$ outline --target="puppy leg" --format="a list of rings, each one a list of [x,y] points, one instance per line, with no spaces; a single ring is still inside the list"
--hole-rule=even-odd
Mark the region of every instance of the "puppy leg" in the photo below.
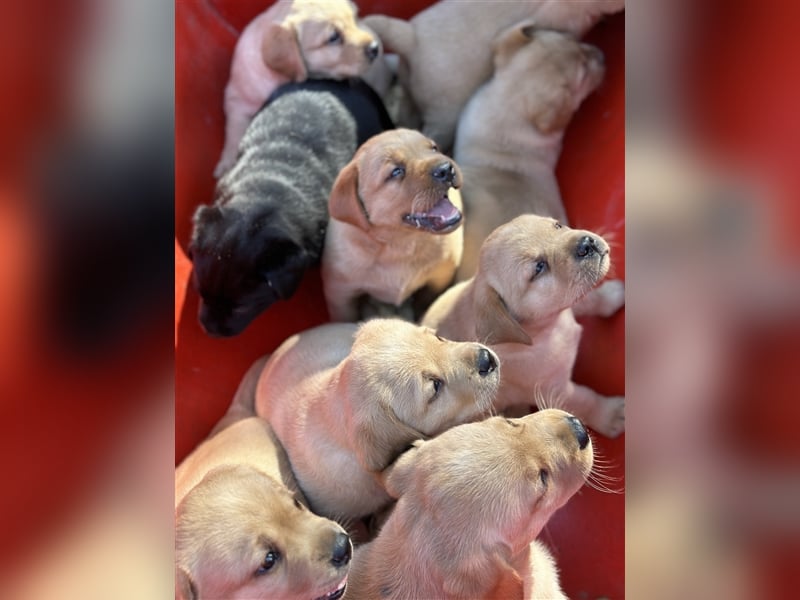
[[[577,316],[594,316],[609,317],[619,310],[625,303],[625,288],[623,280],[609,280],[604,282],[599,286],[591,291],[573,306],[573,313]]]
[[[615,438],[623,432],[625,427],[624,406],[624,396],[604,396],[587,387],[570,382],[561,400],[559,407],[573,414],[595,431],[610,438]]]
[[[529,600],[567,600],[567,596],[561,591],[556,564],[552,556],[545,546],[538,541],[534,541],[530,547],[529,567],[523,579],[524,583],[524,599]]]

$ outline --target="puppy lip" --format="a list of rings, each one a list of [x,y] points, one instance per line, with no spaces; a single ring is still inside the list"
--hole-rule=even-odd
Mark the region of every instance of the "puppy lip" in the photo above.
[[[450,202],[449,198],[445,195],[429,210],[425,212],[410,213],[403,216],[403,221],[408,224],[416,228],[425,230],[435,233],[448,233],[456,229],[461,223],[463,216],[460,210]]]
[[[335,589],[328,593],[314,599],[315,600],[337,600],[343,596],[346,590],[347,582],[347,576],[339,583]]]

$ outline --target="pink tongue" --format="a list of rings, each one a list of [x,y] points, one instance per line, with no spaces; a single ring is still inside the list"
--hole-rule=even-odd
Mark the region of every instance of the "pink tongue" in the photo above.
[[[461,212],[451,203],[447,197],[444,197],[436,203],[429,211],[425,213],[425,217],[439,219],[445,221],[449,221],[457,217]]]

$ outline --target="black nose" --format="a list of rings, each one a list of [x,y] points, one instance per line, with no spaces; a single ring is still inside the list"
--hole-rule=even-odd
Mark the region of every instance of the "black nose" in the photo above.
[[[365,53],[367,57],[370,62],[374,61],[378,56],[380,52],[380,47],[379,43],[375,40],[374,40],[365,47]]]
[[[445,162],[435,167],[431,174],[433,178],[437,181],[444,183],[452,184],[455,178],[455,166],[450,162]]]
[[[344,533],[339,533],[336,537],[332,557],[330,562],[335,567],[339,568],[349,563],[352,555],[352,546],[351,541],[348,535]]]
[[[477,364],[478,372],[481,377],[485,377],[494,371],[497,367],[497,363],[492,353],[485,348],[481,348],[478,352],[478,357]]]
[[[576,250],[576,256],[579,258],[584,258],[592,255],[600,250],[596,239],[590,236],[583,236],[579,241]]]
[[[567,417],[567,418],[567,419],[572,430],[575,435],[581,450],[587,446],[589,439],[588,433],[580,420],[573,416]]]

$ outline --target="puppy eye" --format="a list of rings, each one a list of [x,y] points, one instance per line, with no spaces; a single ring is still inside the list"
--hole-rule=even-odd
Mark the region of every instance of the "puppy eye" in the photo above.
[[[553,225],[555,229],[560,229],[562,228],[562,224],[560,222],[556,221],[555,221]]]
[[[299,510],[303,510],[304,508],[304,506],[300,503],[298,499],[296,499],[295,497],[294,502],[295,507],[299,509]]]
[[[262,563],[256,571],[255,574],[258,575],[262,575],[267,573],[279,562],[280,558],[280,553],[273,550],[269,550],[266,554]]]
[[[400,166],[398,166],[393,169],[390,174],[389,179],[394,179],[403,177],[405,174],[405,168]]]
[[[549,478],[549,472],[545,469],[540,469],[539,474],[539,478],[543,486],[547,486],[547,485]]]
[[[534,266],[534,272],[531,278],[531,281],[546,272],[549,266],[547,260],[538,260]]]
[[[334,30],[330,36],[327,41],[327,43],[331,45],[336,44],[340,44],[343,40],[341,33],[337,30]]]
[[[430,377],[430,381],[432,382],[433,388],[433,394],[429,400],[429,403],[437,399],[444,385],[443,381],[436,377]]]
[[[435,142],[431,142],[431,149],[435,152],[439,152],[439,148],[438,146]]]

